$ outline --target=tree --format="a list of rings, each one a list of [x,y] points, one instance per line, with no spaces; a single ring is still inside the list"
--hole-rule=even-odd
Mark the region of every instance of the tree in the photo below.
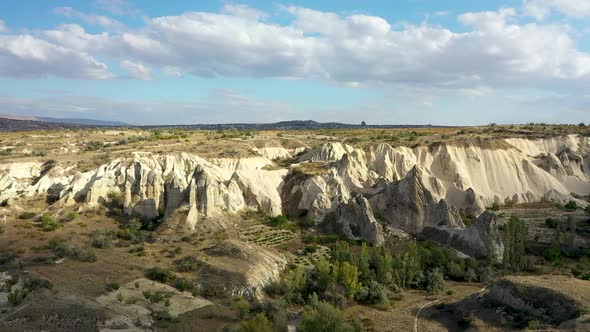
[[[363,242],[361,246],[361,250],[358,256],[357,255],[356,264],[357,266],[361,276],[363,276],[364,280],[368,280],[370,269],[370,262],[369,249],[366,243]]]
[[[248,314],[249,312],[249,303],[242,297],[240,297],[234,304],[235,309],[238,311],[239,317],[240,320],[244,320]]]
[[[346,261],[350,262],[352,257],[352,254],[348,242],[344,241],[338,241],[332,251],[332,257],[334,261],[337,261],[342,262]]]
[[[444,287],[444,276],[442,272],[437,268],[428,271],[426,277],[426,290],[431,293],[436,293],[441,291]]]
[[[398,287],[402,288],[409,288],[409,287],[419,273],[421,266],[420,261],[420,257],[417,245],[414,242],[409,245],[408,249],[404,253],[404,254],[398,257],[394,260],[393,271],[393,275],[394,281]]]
[[[316,262],[314,267],[313,274],[317,283],[318,290],[323,291],[327,290],[330,285],[334,280],[331,274],[331,267],[329,262],[323,257]]]
[[[264,313],[259,313],[252,319],[241,323],[239,329],[240,332],[273,332],[273,326]]]
[[[344,287],[346,294],[348,298],[352,298],[356,293],[362,286],[358,279],[360,274],[359,274],[357,266],[351,264],[347,262],[340,263],[335,263],[334,267],[334,271],[336,275],[336,280]]]
[[[344,317],[341,311],[330,304],[325,302],[320,302],[316,308],[306,307],[297,328],[298,331],[307,332],[331,332],[335,331],[342,332],[347,332],[352,330],[350,326],[345,322]]]
[[[302,291],[306,288],[307,275],[305,267],[299,266],[289,273],[287,281],[290,293],[297,293]]]
[[[506,223],[504,234],[504,252],[503,261],[504,265],[508,270],[515,271],[522,271],[526,266],[525,251],[525,247],[528,231],[526,224],[517,217],[513,216],[507,224]]]
[[[366,126],[366,122],[364,121],[362,121],[361,124],[361,126]]]

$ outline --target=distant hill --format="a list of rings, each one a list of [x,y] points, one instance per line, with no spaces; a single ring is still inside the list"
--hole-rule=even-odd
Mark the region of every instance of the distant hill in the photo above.
[[[85,126],[73,124],[58,123],[46,122],[31,120],[25,120],[6,118],[0,118],[0,131],[22,131],[45,130],[65,129],[70,128],[81,128]]]
[[[325,129],[347,129],[370,128],[379,128],[383,129],[392,128],[440,128],[446,126],[418,125],[379,125],[357,124],[348,124],[332,122],[326,123],[322,123],[310,120],[302,121],[303,120],[284,121],[273,123],[241,123],[219,124],[200,124],[178,125],[164,125],[134,126],[122,122],[94,120],[90,119],[64,119],[45,117],[19,116],[5,116],[0,114],[0,131],[18,131],[75,128],[110,127],[135,127],[144,129],[167,128],[211,130],[302,130]]]
[[[333,122],[323,123],[310,120],[295,120],[291,121],[284,121],[273,123],[240,123],[218,124],[201,124],[179,125],[162,125],[140,126],[138,127],[147,129],[154,128],[168,128],[191,129],[216,130],[227,130],[231,129],[244,130],[298,130],[327,129],[337,129],[380,128],[435,128],[448,127],[446,126],[420,125],[380,125],[358,124],[349,124]]]
[[[88,126],[114,126],[116,127],[129,126],[129,124],[123,122],[111,121],[105,121],[92,119],[78,118],[63,118],[41,117],[36,117],[35,120],[52,123],[78,124]]]
[[[116,127],[129,126],[128,124],[121,122],[96,120],[92,119],[74,118],[60,118],[10,115],[0,114],[0,131],[18,131],[41,130],[75,128],[104,127]]]

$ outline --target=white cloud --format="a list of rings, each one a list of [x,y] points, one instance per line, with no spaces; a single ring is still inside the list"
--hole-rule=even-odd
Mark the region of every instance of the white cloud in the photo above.
[[[526,14],[535,18],[538,20],[543,20],[550,15],[552,11],[557,11],[567,16],[579,18],[590,16],[590,1],[584,0],[524,0],[524,10]]]
[[[121,30],[125,29],[125,25],[118,21],[108,17],[100,15],[82,13],[70,7],[58,7],[54,9],[54,12],[65,17],[69,18],[73,18],[80,19],[88,24],[97,25],[110,29]]]
[[[256,21],[266,18],[268,15],[263,12],[242,4],[225,4],[222,9],[222,13],[251,20]]]
[[[4,21],[2,20],[0,20],[0,32],[4,32],[8,30],[6,26]]]
[[[291,6],[282,9],[294,18],[287,25],[271,24],[267,14],[243,5],[225,5],[220,13],[194,12],[146,19],[144,27],[122,31],[90,33],[78,24],[63,24],[52,30],[40,31],[36,37],[70,52],[90,57],[97,56],[125,62],[125,66],[138,78],[147,79],[146,72],[129,63],[159,69],[172,76],[177,76],[181,73],[207,77],[221,76],[240,77],[264,77],[324,80],[347,86],[380,84],[466,89],[476,86],[489,89],[524,85],[534,88],[570,88],[574,86],[587,86],[590,79],[590,55],[577,49],[568,26],[552,24],[524,24],[518,22],[519,18],[515,9],[503,8],[497,11],[466,13],[458,16],[459,22],[465,26],[464,33],[424,23],[418,25],[389,22],[380,17],[367,15],[344,15]],[[81,18],[84,14],[65,8],[66,13]]]
[[[129,72],[134,78],[142,80],[150,80],[152,79],[150,69],[145,66],[139,63],[137,63],[127,60],[125,60],[120,63],[121,68],[122,68]]]
[[[0,75],[4,76],[20,78],[42,78],[53,76],[77,79],[108,79],[114,77],[108,70],[107,66],[86,53],[72,50],[34,37],[30,35],[0,35]]]

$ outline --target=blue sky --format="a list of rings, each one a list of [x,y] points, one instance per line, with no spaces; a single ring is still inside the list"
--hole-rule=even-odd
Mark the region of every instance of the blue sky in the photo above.
[[[590,2],[574,0],[476,1],[459,0],[342,1],[243,1],[127,1],[123,0],[59,1],[0,2],[0,114],[87,118],[123,121],[136,124],[156,124],[260,122],[300,119],[357,123],[361,121],[385,124],[469,124],[542,122],[573,123],[590,121]]]

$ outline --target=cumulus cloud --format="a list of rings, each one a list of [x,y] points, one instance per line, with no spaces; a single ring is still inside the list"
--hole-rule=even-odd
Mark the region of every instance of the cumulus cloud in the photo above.
[[[152,79],[151,74],[149,68],[148,68],[142,64],[133,62],[128,60],[125,60],[121,62],[120,66],[127,71],[132,75],[132,77],[142,80],[150,80]]]
[[[582,0],[524,0],[524,10],[526,14],[535,18],[538,20],[542,20],[551,14],[552,11],[557,11],[567,16],[579,18],[590,16],[590,2]]]
[[[0,75],[5,76],[19,78],[41,78],[53,76],[77,79],[108,79],[113,77],[104,63],[98,61],[94,58],[86,53],[77,51],[39,39],[30,35],[0,35]]]
[[[88,57],[98,56],[116,60],[137,78],[146,80],[146,67],[157,68],[172,76],[184,74],[206,77],[225,76],[236,77],[317,79],[347,86],[378,84],[466,89],[474,86],[490,88],[516,86],[545,87],[566,86],[583,82],[586,86],[590,78],[590,55],[577,49],[568,26],[555,24],[520,24],[517,10],[510,8],[503,8],[497,11],[465,13],[457,17],[464,28],[462,33],[427,24],[401,24],[370,15],[345,15],[293,6],[283,7],[283,12],[293,17],[290,23],[280,25],[271,21],[268,14],[243,5],[225,5],[220,13],[202,12],[188,12],[177,15],[147,18],[143,27],[121,31],[90,33],[78,24],[63,24],[52,30],[42,31],[35,38],[66,51]],[[68,15],[90,22],[95,19],[70,9],[61,9]]]

